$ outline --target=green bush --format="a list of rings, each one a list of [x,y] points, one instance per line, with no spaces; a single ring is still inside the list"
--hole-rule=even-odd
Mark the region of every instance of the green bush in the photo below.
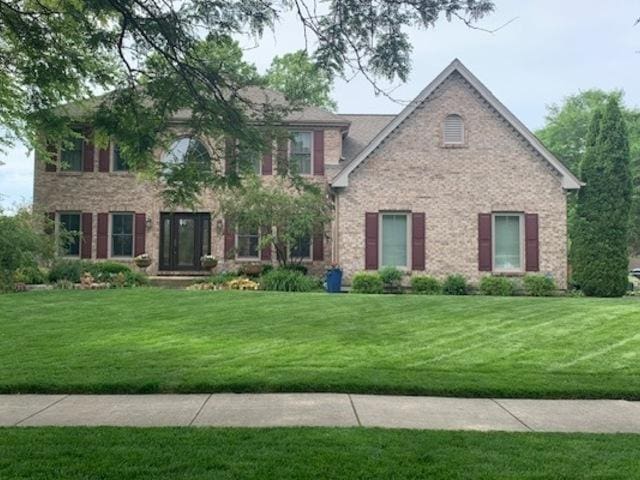
[[[445,280],[442,286],[442,290],[445,295],[466,295],[469,288],[466,279],[462,275],[457,274],[453,275],[449,275]]]
[[[34,284],[41,284],[46,283],[47,277],[45,273],[41,269],[36,266],[30,266],[28,267],[23,267],[16,270],[13,274],[13,281],[16,283],[21,283],[33,285]]]
[[[481,293],[485,295],[496,296],[510,296],[514,294],[514,283],[510,280],[508,278],[495,276],[486,276],[481,279],[479,287]]]
[[[397,267],[388,266],[383,268],[379,271],[380,277],[385,287],[391,288],[395,288],[399,287],[403,276],[403,272],[396,268]]]
[[[291,270],[292,271],[298,272],[304,275],[308,275],[308,268],[305,266],[301,264],[290,264],[283,266],[279,267],[279,269]],[[267,273],[263,269],[263,273]]]
[[[214,285],[221,285],[225,283],[234,279],[238,278],[239,275],[235,272],[229,271],[224,271],[226,272],[221,272],[210,276],[206,281],[200,283],[210,283]]]
[[[440,282],[435,278],[430,276],[413,276],[411,279],[411,287],[413,292],[418,294],[422,294],[433,295],[442,293],[442,286]]]
[[[318,288],[318,283],[315,279],[305,275],[300,272],[285,268],[278,268],[270,271],[260,277],[260,288],[264,290],[273,291],[302,292],[308,292]]]
[[[48,276],[49,282],[56,283],[62,280],[74,283],[79,283],[82,274],[86,263],[79,260],[69,259],[56,259],[50,269]],[[93,276],[93,272],[91,272]]]
[[[551,296],[555,293],[556,285],[553,278],[541,275],[526,275],[523,280],[526,293],[531,296]]]
[[[352,281],[352,287],[351,291],[354,293],[359,293],[376,294],[383,293],[384,287],[384,283],[379,273],[369,273],[361,272],[355,274]]]

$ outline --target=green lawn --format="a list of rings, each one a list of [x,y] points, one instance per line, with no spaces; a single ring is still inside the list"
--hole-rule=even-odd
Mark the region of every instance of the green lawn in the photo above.
[[[368,296],[364,295],[288,294],[261,292],[220,292],[137,289],[130,290],[33,292],[0,296],[0,392],[177,392],[250,391],[323,391],[515,397],[585,397],[640,398],[640,301],[634,299],[534,298],[461,297],[401,295]]]
[[[225,479],[346,478],[353,479],[402,478],[476,479],[539,479],[640,478],[640,436],[620,435],[449,432],[366,429],[293,428],[289,429],[180,429],[92,428],[0,429],[0,476],[3,480],[18,479],[153,479],[160,478],[183,479]]]

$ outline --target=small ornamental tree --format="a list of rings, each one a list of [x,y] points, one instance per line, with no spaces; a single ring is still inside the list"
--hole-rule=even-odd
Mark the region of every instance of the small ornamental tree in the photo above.
[[[627,245],[629,211],[631,204],[631,181],[628,138],[627,131],[617,99],[611,98],[604,109],[594,114],[587,137],[585,153],[581,166],[581,178],[586,184],[579,192],[577,201],[575,234],[572,245],[572,259],[574,279],[583,292],[590,296],[614,297],[624,295],[627,285],[628,254]]]
[[[301,263],[302,259],[290,256],[293,247],[318,232],[323,232],[325,227],[331,220],[332,205],[324,188],[297,178],[292,179],[279,177],[274,178],[273,181],[265,182],[254,176],[244,180],[240,186],[227,189],[220,196],[220,210],[226,221],[249,228],[261,229],[260,249],[271,246],[275,249],[279,266]]]

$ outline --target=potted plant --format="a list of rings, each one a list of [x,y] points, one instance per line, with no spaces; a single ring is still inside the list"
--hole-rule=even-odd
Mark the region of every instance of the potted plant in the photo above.
[[[211,255],[203,255],[200,260],[201,264],[202,267],[209,270],[213,270],[218,264],[218,260],[215,256]]]
[[[139,255],[134,258],[134,262],[136,266],[144,270],[145,269],[151,265],[152,261],[151,257],[146,253],[144,253]]]

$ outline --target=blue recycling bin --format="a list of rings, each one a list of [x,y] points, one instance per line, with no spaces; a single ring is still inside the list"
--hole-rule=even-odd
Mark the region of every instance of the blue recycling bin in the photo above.
[[[326,273],[326,291],[330,293],[340,293],[341,291],[342,274],[342,270],[338,268],[331,268]]]

